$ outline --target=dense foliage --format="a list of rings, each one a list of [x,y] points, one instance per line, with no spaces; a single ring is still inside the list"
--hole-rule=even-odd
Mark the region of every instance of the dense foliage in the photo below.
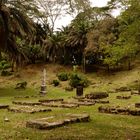
[[[9,1],[1,0],[0,3],[0,59],[2,59],[1,52],[4,52],[8,57],[13,67],[15,63],[19,65],[24,62],[36,63],[36,60],[54,62],[54,63],[80,65],[93,64],[107,66],[108,69],[121,66],[127,63],[130,70],[131,66],[131,62],[133,62],[135,58],[140,51],[140,5],[139,0],[113,0],[109,1],[107,6],[99,8],[97,7],[91,7],[89,0],[86,2],[77,0],[73,0],[65,1],[66,0],[57,1],[59,0],[49,1],[46,3],[42,0],[30,0],[26,1],[22,0]],[[64,14],[69,14],[73,15],[74,10],[77,15],[67,27],[63,27],[59,31],[55,32],[54,29],[54,25],[56,24],[57,18],[62,17],[64,13],[61,11],[65,9],[66,13]],[[117,17],[113,17],[111,14],[112,10],[116,9],[121,8],[121,14]],[[49,11],[52,6],[53,11]],[[44,11],[39,10],[44,8]]]

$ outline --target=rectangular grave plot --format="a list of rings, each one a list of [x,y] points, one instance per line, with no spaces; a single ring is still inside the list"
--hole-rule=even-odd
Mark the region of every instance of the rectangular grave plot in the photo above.
[[[110,102],[107,100],[101,100],[89,99],[80,99],[77,101],[81,102],[85,102],[94,103],[107,104]]]
[[[39,100],[39,102],[43,103],[56,102],[60,102],[64,100],[62,99],[43,99]]]
[[[61,104],[53,103],[43,103],[40,105],[50,107],[54,107],[67,108],[75,108],[79,106],[76,104],[63,104],[59,103]]]
[[[131,95],[140,95],[140,92],[136,90],[132,90],[131,93]]]
[[[26,106],[24,107],[16,107],[18,108],[15,107],[11,108],[13,107],[9,108],[8,107],[8,111],[14,112],[17,113],[30,113],[31,114],[39,112],[48,112],[53,110],[49,109],[45,109],[33,108]]]
[[[72,102],[68,102],[64,101],[60,103],[65,104],[72,104],[70,105],[74,104],[80,106],[88,106],[95,105],[95,102],[86,102],[84,101],[85,102],[81,101],[74,102],[76,101]]]
[[[104,104],[109,104],[109,100],[95,100],[95,103]]]
[[[6,105],[0,104],[0,109],[5,109],[9,108],[9,105]]]
[[[39,102],[24,102],[18,101],[14,101],[11,103],[18,105],[23,105],[27,106],[25,105],[30,106],[34,106],[41,105],[41,103]]]
[[[105,106],[107,107],[103,106],[101,106],[98,108],[99,112],[103,113],[118,114],[127,115],[140,116],[140,109],[131,109],[126,107],[122,108],[121,107],[117,107]]]
[[[138,108],[140,108],[140,103],[135,103],[135,107]]]
[[[64,116],[64,118],[60,119],[61,118],[57,119],[57,116],[55,120],[53,118],[54,118],[53,116],[51,117],[44,118],[35,120],[27,121],[26,123],[26,127],[41,129],[45,129],[47,130],[59,127],[63,127],[62,126],[74,123],[83,122],[88,122],[90,117],[89,116],[88,114],[71,114]],[[51,120],[52,119],[52,122]]]
[[[120,95],[122,96],[116,96],[116,99],[130,99],[131,97],[132,96],[128,96],[124,95],[126,96]]]

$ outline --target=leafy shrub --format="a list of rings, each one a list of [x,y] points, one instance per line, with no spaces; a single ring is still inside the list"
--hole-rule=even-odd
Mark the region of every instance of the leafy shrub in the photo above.
[[[60,80],[53,80],[52,82],[54,86],[58,86],[60,84],[59,81]]]
[[[92,92],[94,93],[87,94],[85,97],[88,99],[98,99],[107,98],[109,96],[108,93],[104,92]]]
[[[8,76],[12,75],[12,73],[8,71],[4,70],[1,72],[1,76]]]
[[[0,63],[0,70],[3,70],[1,72],[1,76],[8,76],[13,74],[5,69],[7,69],[11,67],[11,66],[6,60],[2,60]]]
[[[0,70],[4,70],[10,68],[11,67],[9,63],[5,60],[2,60],[0,63]]]
[[[75,89],[78,85],[79,86],[87,87],[89,84],[89,82],[86,77],[84,77],[76,73],[72,73],[70,76],[70,86],[74,87]]]
[[[68,79],[68,74],[64,72],[62,73],[60,73],[57,75],[59,80],[62,81],[67,81]]]

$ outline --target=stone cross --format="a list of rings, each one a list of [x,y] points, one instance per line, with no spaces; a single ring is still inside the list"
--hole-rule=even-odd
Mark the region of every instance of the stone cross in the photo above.
[[[46,69],[44,67],[43,72],[42,80],[41,89],[40,93],[43,95],[45,95],[47,93],[46,88]]]

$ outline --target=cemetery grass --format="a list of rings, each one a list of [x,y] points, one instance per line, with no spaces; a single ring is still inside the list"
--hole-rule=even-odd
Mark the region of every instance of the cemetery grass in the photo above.
[[[83,106],[75,109],[52,108],[52,112],[40,113],[31,114],[23,113],[18,113],[8,112],[7,110],[3,109],[0,110],[0,140],[129,140],[127,139],[134,140],[140,140],[140,116],[117,115],[100,113],[98,111],[99,104],[95,104],[97,105],[87,107]],[[44,97],[39,97],[38,94],[39,89],[28,88],[24,90],[16,90],[12,87],[6,88],[0,88],[0,104],[8,104],[12,106],[12,100],[23,101],[30,101],[35,102],[39,99],[54,98],[54,99],[58,98],[62,98],[66,100],[70,100],[75,95],[75,91],[69,92],[65,92],[65,90],[59,87],[48,86],[48,94]],[[39,130],[30,128],[26,128],[26,121],[34,119],[42,118],[50,116],[58,116],[60,117],[67,113],[89,113],[91,120],[88,122],[72,124],[57,128],[50,130]],[[115,105],[125,106],[132,105],[136,102],[140,102],[140,96],[132,96],[132,98],[128,100],[120,100],[116,99],[116,95],[122,95],[122,93],[110,93],[108,100],[110,101],[110,105]],[[14,96],[28,96],[37,95],[37,98],[33,97],[25,99],[15,99]],[[85,88],[84,93],[87,93],[93,89],[90,87],[86,89]],[[4,122],[4,117],[8,117],[9,122]],[[107,85],[101,88],[107,89]],[[127,91],[126,94],[130,94]]]
[[[47,112],[31,114],[23,113],[17,113],[9,112],[5,109],[0,109],[0,140],[129,140],[140,140],[140,117],[138,116],[123,115],[107,114],[98,112],[98,107],[102,104],[96,104],[88,107],[82,106],[78,108],[73,109],[59,108],[52,108],[52,112]],[[47,73],[47,88],[48,94],[44,97],[38,96],[40,88],[41,70],[44,66],[36,65],[30,65],[21,71],[13,76],[9,77],[0,77],[0,104],[7,104],[13,107],[12,101],[25,101],[36,102],[40,99],[53,98],[62,98],[65,100],[71,100],[74,95],[75,97],[75,90],[67,93],[64,89],[68,84],[68,82],[61,82],[59,87],[53,87],[49,82],[57,78],[56,75],[58,71],[64,71],[68,72],[72,70],[66,67],[50,65],[46,65]],[[133,81],[137,80],[139,77],[138,73],[140,69],[140,64],[136,68],[130,71],[124,71],[109,75],[101,73],[86,74],[89,80],[91,80],[91,84],[88,88],[84,89],[84,94],[87,94],[93,91],[109,91],[121,86],[125,86]],[[52,116],[57,116],[60,118],[67,113],[88,113],[90,116],[90,121],[85,123],[80,123],[72,124],[50,130],[39,130],[30,128],[26,128],[26,121]],[[131,99],[126,100],[122,100],[116,99],[116,95],[123,95],[120,93],[110,93],[109,98],[105,99],[110,101],[110,105],[119,106],[128,106],[133,107],[135,102],[140,102],[140,96],[134,94]],[[27,89],[23,90],[15,90],[14,88],[17,82],[22,81],[28,81]],[[38,97],[24,98],[13,98],[16,96],[31,96],[33,95]],[[9,122],[5,122],[4,119],[6,116],[9,120]],[[123,94],[131,95],[127,92],[124,92]]]

